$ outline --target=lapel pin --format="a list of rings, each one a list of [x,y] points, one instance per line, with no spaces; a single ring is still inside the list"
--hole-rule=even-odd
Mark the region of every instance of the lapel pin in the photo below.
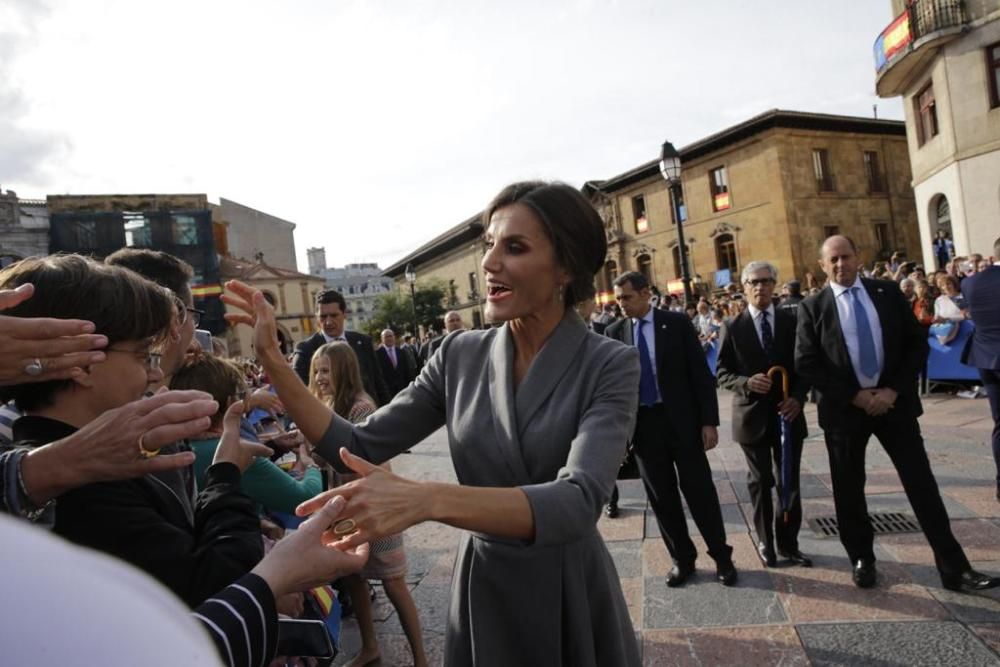
[[[881,288],[877,288],[877,293],[880,293],[880,295],[883,291],[883,289]]]
[[[665,330],[668,327],[665,324],[661,324],[661,329]]]

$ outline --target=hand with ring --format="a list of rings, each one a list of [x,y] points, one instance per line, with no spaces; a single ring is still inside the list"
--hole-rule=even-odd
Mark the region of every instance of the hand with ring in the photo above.
[[[30,317],[0,315],[0,386],[69,378],[79,375],[84,367],[104,361],[105,353],[100,350],[108,344],[106,336],[94,334],[94,323],[81,320],[64,320],[56,318]],[[13,309],[29,300],[34,292],[34,286],[27,282],[12,290],[0,290],[0,311]]]

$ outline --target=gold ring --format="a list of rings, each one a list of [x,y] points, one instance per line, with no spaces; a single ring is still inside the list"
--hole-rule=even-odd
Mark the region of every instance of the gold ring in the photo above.
[[[352,519],[349,518],[338,522],[334,525],[333,530],[334,534],[339,535],[348,535],[357,531],[356,522]]]
[[[154,457],[159,454],[159,449],[155,450],[149,450],[145,448],[143,442],[145,436],[145,432],[138,438],[138,444],[139,454],[141,458],[145,459],[149,459]]]

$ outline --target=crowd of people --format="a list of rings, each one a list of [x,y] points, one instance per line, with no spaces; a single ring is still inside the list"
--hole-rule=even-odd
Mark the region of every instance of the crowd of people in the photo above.
[[[26,259],[0,271],[0,430],[0,530],[19,552],[0,589],[23,604],[12,659],[28,664],[166,661],[172,664],[314,664],[331,659],[340,619],[334,585],[357,617],[362,643],[353,667],[380,660],[368,582],[378,581],[396,611],[416,665],[428,664],[417,607],[406,584],[405,530],[432,520],[464,530],[454,569],[444,653],[445,664],[639,665],[638,646],[614,564],[596,526],[601,514],[618,515],[616,479],[630,459],[643,482],[672,564],[666,586],[683,586],[695,571],[698,553],[685,521],[682,494],[724,587],[739,580],[706,453],[719,443],[717,386],[733,392],[732,437],[746,454],[759,558],[769,568],[781,558],[806,568],[812,560],[799,549],[798,468],[806,426],[802,407],[815,390],[830,460],[838,522],[857,586],[878,583],[864,493],[864,450],[874,434],[889,454],[935,555],[943,586],[957,591],[979,591],[1000,581],[973,570],[955,539],[920,437],[917,377],[926,356],[928,332],[941,323],[984,318],[967,357],[982,373],[996,418],[998,267],[961,257],[935,277],[937,297],[921,268],[897,256],[864,272],[851,239],[831,236],[820,250],[826,285],[811,276],[779,286],[777,268],[765,261],[749,262],[736,285],[688,304],[657,292],[642,273],[625,273],[614,282],[615,303],[594,314],[594,274],[603,266],[607,244],[601,219],[577,190],[563,184],[524,182],[505,187],[484,211],[487,330],[467,330],[459,313],[447,313],[444,333],[421,340],[386,329],[378,341],[345,329],[346,301],[333,289],[316,297],[317,331],[286,358],[280,350],[273,308],[261,292],[235,280],[225,285],[229,324],[253,327],[254,359],[229,359],[222,341],[202,347],[193,336],[201,318],[190,291],[191,267],[171,255],[147,249],[123,249],[102,261],[71,255]],[[457,484],[409,480],[394,473],[390,460],[446,427]],[[26,651],[54,620],[49,599],[59,591],[57,622],[80,630],[63,633],[42,662]],[[718,354],[717,377],[705,360],[708,349]],[[86,618],[115,618],[115,626],[103,629]],[[87,581],[74,589],[67,572]],[[45,565],[62,573],[48,579]]]

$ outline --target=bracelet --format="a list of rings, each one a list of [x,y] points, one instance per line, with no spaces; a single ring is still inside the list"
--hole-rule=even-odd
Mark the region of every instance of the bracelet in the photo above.
[[[55,500],[51,499],[39,507],[32,500],[24,482],[22,470],[23,462],[28,452],[26,452],[18,457],[16,464],[18,500],[21,506],[20,511],[21,516],[31,521],[36,521],[51,507],[55,505]]]

